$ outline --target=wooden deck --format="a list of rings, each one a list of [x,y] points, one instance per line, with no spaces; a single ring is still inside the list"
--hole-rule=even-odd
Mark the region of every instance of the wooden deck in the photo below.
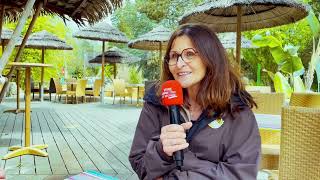
[[[86,170],[94,170],[123,179],[138,179],[131,167],[128,158],[131,144],[136,125],[141,109],[124,105],[121,106],[108,104],[102,105],[98,103],[90,104],[82,104],[76,105],[45,102],[33,102],[31,106],[32,111],[31,115],[32,125],[32,144],[48,144],[48,157],[40,157],[27,155],[6,160],[0,160],[0,167],[6,170],[7,179],[28,179],[32,180],[43,179],[63,179],[71,175],[79,173]],[[24,117],[23,112],[17,115],[10,113],[3,113],[3,110],[12,109],[16,104],[12,102],[0,104],[0,157],[8,153],[8,147],[15,145],[24,145]]]

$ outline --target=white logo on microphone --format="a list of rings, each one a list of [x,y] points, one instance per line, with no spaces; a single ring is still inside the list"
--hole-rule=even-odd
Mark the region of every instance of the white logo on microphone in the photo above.
[[[162,98],[173,99],[173,98],[177,98],[176,91],[173,91],[172,88],[164,88],[162,95]]]

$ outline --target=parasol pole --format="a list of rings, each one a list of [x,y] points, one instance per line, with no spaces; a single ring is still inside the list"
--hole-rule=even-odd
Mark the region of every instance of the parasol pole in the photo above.
[[[241,6],[237,6],[237,28],[236,37],[237,35],[236,44],[236,60],[238,64],[239,68],[239,73],[241,70],[241,19],[242,13]]]
[[[40,98],[41,103],[43,100],[44,92],[44,88],[43,84],[44,80],[44,67],[41,67],[41,75],[40,90],[40,94],[39,92]],[[44,63],[44,55],[45,49],[43,46],[41,50],[42,52],[41,59],[41,63],[45,64]]]
[[[102,44],[102,60],[101,64],[102,66],[101,81],[102,82],[101,85],[100,97],[100,101],[103,105],[104,103],[104,84],[105,80],[104,73],[105,69],[104,71],[105,59],[104,53],[105,51],[105,42],[103,39]]]
[[[160,73],[162,70],[162,43],[160,40],[159,47],[159,61],[160,69]]]
[[[117,74],[116,69],[116,63],[113,64],[114,68],[113,66],[114,70],[114,79],[116,79],[116,72]]]

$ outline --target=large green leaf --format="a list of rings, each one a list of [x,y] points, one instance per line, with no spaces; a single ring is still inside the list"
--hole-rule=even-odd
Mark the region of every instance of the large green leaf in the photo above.
[[[283,72],[291,74],[295,72],[296,71],[300,71],[305,68],[304,67],[300,58],[301,57],[293,56],[292,57],[287,59],[283,65],[281,67],[281,71],[283,71]]]
[[[320,82],[320,56],[316,64],[315,69],[316,70],[318,85]]]
[[[267,72],[268,75],[273,81],[274,79],[275,74],[272,72],[265,69],[261,70],[264,72]]]
[[[282,45],[281,41],[280,41],[276,38],[275,37],[270,35],[264,36],[263,36],[259,34],[255,35],[252,39],[252,43],[256,46],[260,47],[264,47],[269,46],[267,47],[273,48],[279,46],[281,47]]]
[[[270,47],[270,51],[275,61],[278,65],[280,65],[284,63],[288,56],[288,53],[287,53],[279,46],[271,48]]]
[[[295,46],[290,44],[287,45],[286,44],[284,48],[283,48],[285,52],[287,52],[292,56],[298,56],[298,54],[299,46]]]
[[[309,11],[309,15],[307,16],[307,20],[309,24],[311,31],[312,29],[313,36],[317,37],[318,35],[319,37],[320,29],[320,24],[318,19],[315,15],[313,11],[311,11],[313,10]]]
[[[280,72],[277,72],[274,77],[274,87],[276,92],[285,93],[285,95],[288,99],[291,95],[292,91],[292,89],[289,84],[287,78],[283,76]]]
[[[296,76],[298,77],[294,77],[294,92],[305,92],[305,90],[306,90],[303,82],[301,78],[299,77],[301,76]]]

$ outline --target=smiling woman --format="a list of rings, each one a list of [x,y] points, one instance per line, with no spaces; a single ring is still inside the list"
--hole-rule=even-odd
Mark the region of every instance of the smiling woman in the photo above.
[[[163,63],[162,73],[160,84],[150,88],[145,97],[145,102],[136,130],[129,158],[133,168],[141,179],[226,179],[230,180],[241,179],[252,180],[256,179],[259,164],[261,143],[257,123],[251,109],[255,104],[252,98],[246,91],[240,80],[239,75],[231,68],[223,47],[215,33],[203,25],[188,24],[178,28],[172,35],[168,43],[167,49]],[[175,80],[179,82],[183,89],[184,104],[180,107],[180,113],[182,117],[180,124],[170,124],[170,115],[167,107],[160,103],[161,84],[169,80]],[[181,149],[184,153],[184,164],[181,169],[176,168],[172,154]]]

